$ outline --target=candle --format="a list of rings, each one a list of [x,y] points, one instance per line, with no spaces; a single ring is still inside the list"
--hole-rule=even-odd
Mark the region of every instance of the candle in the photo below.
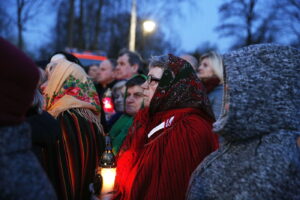
[[[113,192],[114,185],[116,173],[116,168],[101,168],[101,172],[100,173],[102,177],[103,182],[102,187],[101,194],[102,198],[100,199],[104,199],[103,197],[108,195],[108,193]],[[111,199],[109,198],[104,198],[107,199]],[[109,196],[111,196],[110,194]]]

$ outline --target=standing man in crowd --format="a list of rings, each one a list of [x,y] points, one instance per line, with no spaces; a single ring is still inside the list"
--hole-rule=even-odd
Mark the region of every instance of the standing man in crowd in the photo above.
[[[118,80],[127,79],[127,80],[131,78],[134,75],[140,73],[138,74],[143,74],[143,61],[141,57],[138,53],[130,51],[129,51],[125,49],[120,51],[117,61],[117,64],[115,74],[115,78]]]
[[[97,84],[96,86],[99,97],[102,97],[105,92],[108,88],[112,88],[112,87],[115,83],[115,79],[114,72],[116,65],[116,61],[112,59],[107,59],[109,60],[102,61],[99,66],[97,73]]]
[[[96,86],[97,94],[98,92],[100,102],[103,109],[101,111],[101,122],[104,128],[104,129],[106,133],[109,129],[107,122],[106,116],[110,116],[114,113],[112,100],[111,97],[107,97],[110,98],[110,101],[105,101],[111,105],[109,106],[112,106],[110,110],[106,110],[107,105],[103,105],[103,99],[105,95],[111,96],[111,89],[114,85],[116,82],[114,73],[117,62],[113,59],[107,59],[109,60],[102,61],[99,65],[99,67],[97,73],[97,81],[95,85]]]

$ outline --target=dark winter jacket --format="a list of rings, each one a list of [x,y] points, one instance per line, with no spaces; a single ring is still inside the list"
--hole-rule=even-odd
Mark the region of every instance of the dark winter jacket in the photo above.
[[[265,44],[249,46],[225,55],[224,54],[225,78],[225,102],[221,117],[214,125],[214,130],[224,138],[226,144],[217,151],[208,156],[194,172],[190,182],[187,199],[192,200],[200,199],[219,200],[244,200],[252,199],[293,200],[300,199],[300,143],[296,143],[300,136],[300,51],[294,48],[276,45]]]
[[[56,195],[46,175],[34,154],[30,151],[31,145],[30,129],[28,124],[23,123],[19,125],[0,127],[0,199],[7,200],[56,200]]]

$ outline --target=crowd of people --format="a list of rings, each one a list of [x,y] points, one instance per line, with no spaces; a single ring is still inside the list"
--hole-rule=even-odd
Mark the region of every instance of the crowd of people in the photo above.
[[[213,51],[203,54],[198,60],[190,55],[175,56],[171,54],[154,56],[147,62],[136,52],[121,50],[116,60],[110,58],[98,64],[84,67],[74,55],[64,52],[56,52],[50,56],[46,65],[37,67],[22,51],[0,37],[0,79],[2,83],[0,105],[0,199],[35,199],[87,200],[93,198],[91,186],[95,180],[96,172],[101,156],[105,149],[105,137],[110,136],[112,144],[112,150],[116,157],[116,174],[114,188],[109,194],[110,199],[119,200],[151,200],[242,199],[300,199],[300,65],[300,50],[286,46],[271,44],[262,44],[249,46],[221,55]]]

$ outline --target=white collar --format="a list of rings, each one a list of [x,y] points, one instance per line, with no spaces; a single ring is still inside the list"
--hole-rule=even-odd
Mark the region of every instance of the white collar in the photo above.
[[[172,126],[171,125],[174,119],[174,116],[173,116],[171,117],[160,124],[152,129],[148,134],[148,138],[150,138],[153,134],[162,129],[166,127]]]

